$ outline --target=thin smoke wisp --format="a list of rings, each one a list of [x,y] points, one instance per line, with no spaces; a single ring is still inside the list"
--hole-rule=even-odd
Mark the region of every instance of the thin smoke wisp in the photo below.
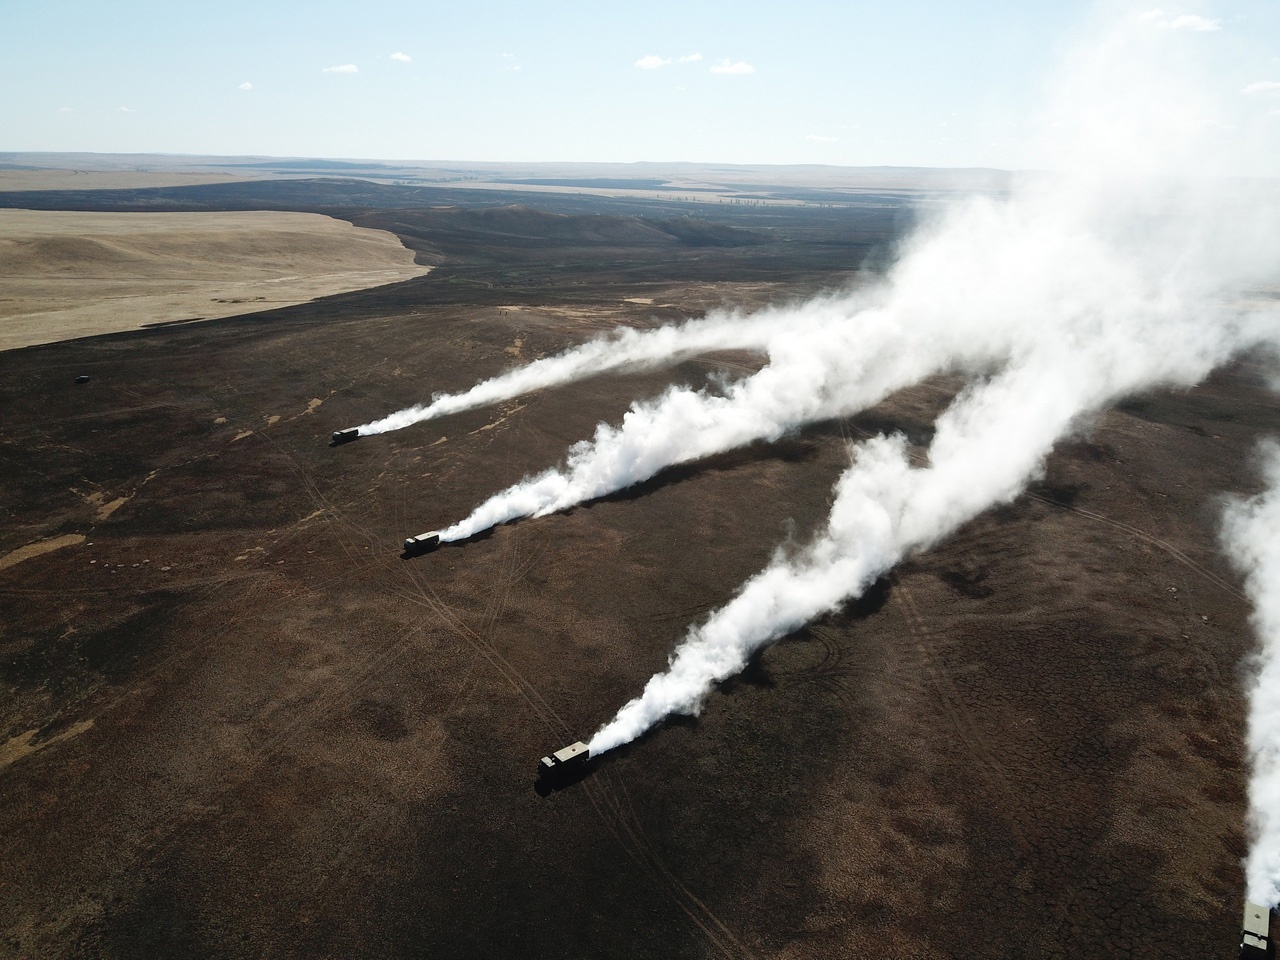
[[[789,314],[784,311],[768,310],[746,317],[733,312],[712,313],[706,317],[648,330],[623,328],[552,357],[541,359],[486,380],[462,393],[436,395],[430,403],[412,406],[357,427],[360,437],[398,430],[421,422],[485,406],[537,391],[609,372],[644,369],[674,364],[685,358],[716,350],[737,349],[760,350],[777,337],[792,331],[788,323],[807,321],[807,314]]]

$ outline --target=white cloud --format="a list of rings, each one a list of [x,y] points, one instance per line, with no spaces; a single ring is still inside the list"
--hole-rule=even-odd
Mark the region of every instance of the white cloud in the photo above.
[[[754,66],[744,61],[731,62],[729,58],[723,58],[716,64],[710,67],[710,71],[716,74],[739,75],[754,74],[755,70]]]
[[[646,55],[635,62],[634,66],[641,69],[654,70],[668,65],[672,62],[669,58],[665,58],[655,55]]]
[[[501,55],[506,64],[505,69],[509,71],[519,71],[523,68],[517,61],[515,55],[508,52]]]
[[[833,136],[812,134],[805,137],[806,141],[818,143],[832,143],[837,142],[838,138]]]
[[[136,112],[134,109],[127,106],[121,106],[118,108],[118,112],[125,113],[131,113]]]
[[[1196,32],[1217,31],[1221,29],[1221,22],[1192,14],[1171,15],[1159,8],[1153,8],[1140,14],[1138,20],[1150,23],[1161,29],[1178,30],[1188,30]]]
[[[401,62],[411,62],[412,58],[411,56],[405,53],[397,51],[390,55],[390,59]]]
[[[701,53],[694,53],[689,55],[683,56],[678,58],[679,63],[699,62],[703,59]]]
[[[237,87],[242,91],[249,91],[252,89],[252,85],[250,81],[245,81]]]
[[[63,113],[68,113],[73,112],[72,108],[68,106],[63,107],[59,108],[58,112]]]
[[[1261,81],[1250,84],[1241,90],[1241,94],[1248,95],[1267,94],[1280,96],[1280,82],[1274,81]]]
[[[1221,21],[1206,18],[1195,15],[1182,15],[1174,19],[1169,25],[1169,29],[1187,29],[1198,32],[1211,31],[1217,31],[1221,29]]]
[[[358,67],[354,64],[345,64],[323,68],[322,73],[348,74],[354,74],[359,72]]]

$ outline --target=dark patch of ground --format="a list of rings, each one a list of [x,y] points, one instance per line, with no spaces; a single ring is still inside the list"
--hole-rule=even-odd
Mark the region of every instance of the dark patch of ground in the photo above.
[[[747,305],[816,289],[849,276],[810,265],[793,286],[765,242],[695,247],[661,224],[558,220],[560,211],[366,212],[451,264],[427,279],[252,316],[0,353],[0,553],[63,533],[87,540],[0,571],[0,742],[33,746],[0,770],[0,955],[18,957],[1099,957],[1229,957],[1237,937],[1243,812],[1241,664],[1253,646],[1238,582],[1216,550],[1217,495],[1254,489],[1252,441],[1280,424],[1280,406],[1246,363],[1187,393],[1154,395],[1099,418],[1089,437],[1063,445],[1036,488],[901,567],[857,602],[765,651],[694,719],[677,720],[610,756],[583,782],[543,797],[533,789],[537,757],[590,733],[642,687],[687,629],[729,598],[787,537],[803,538],[823,519],[850,440],[900,429],[918,446],[958,384],[941,378],[860,416],[662,475],[632,492],[403,561],[401,538],[457,519],[489,493],[560,460],[567,446],[674,379],[696,384],[722,361],[689,362],[670,372],[599,379],[331,449],[330,433],[578,342],[603,327],[694,314],[729,297]],[[756,228],[736,219],[697,228],[727,238]],[[706,276],[692,257],[715,250]]]

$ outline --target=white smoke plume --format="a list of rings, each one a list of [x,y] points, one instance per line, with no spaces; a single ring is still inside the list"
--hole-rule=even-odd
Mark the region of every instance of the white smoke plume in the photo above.
[[[543,516],[639,483],[672,464],[689,462],[761,439],[774,440],[797,425],[861,410],[934,371],[940,357],[954,364],[985,362],[988,354],[978,342],[959,343],[944,333],[931,351],[919,336],[927,326],[905,324],[899,314],[887,309],[854,310],[848,299],[808,304],[773,329],[785,331],[766,346],[770,361],[762,370],[730,385],[722,392],[673,388],[656,400],[633,404],[618,428],[602,422],[592,440],[571,447],[566,465],[526,479],[482,503],[467,518],[441,532],[442,541],[459,540],[518,517]]]
[[[1257,294],[1280,280],[1280,193],[1272,183],[1223,178],[1275,172],[1277,124],[1240,96],[1230,19],[1214,32],[1162,29],[1136,7],[1121,13],[1070,53],[1046,100],[1042,135],[1026,156],[1038,167],[1060,171],[1028,178],[1005,200],[977,198],[958,203],[908,245],[881,287],[761,314],[632,335],[623,333],[359,429],[369,434],[612,369],[656,365],[705,350],[749,346],[768,355],[764,369],[716,391],[679,389],[632,407],[620,426],[601,424],[592,440],[573,447],[564,466],[527,479],[485,502],[441,539],[460,539],[516,517],[547,514],[636,483],[667,467],[781,433],[812,420],[849,414],[937,371],[964,373],[970,384],[938,420],[925,467],[912,467],[903,437],[880,437],[850,449],[854,461],[837,483],[829,520],[802,549],[781,551],[722,608],[688,631],[663,670],[589,740],[593,756],[630,741],[673,713],[697,713],[714,685],[741,670],[755,651],[859,595],[905,556],[928,549],[983,511],[1017,496],[1039,474],[1055,445],[1123,395],[1163,388],[1191,387],[1232,357],[1261,346],[1280,352],[1280,305]],[[1268,453],[1269,491],[1228,511],[1225,536],[1247,576],[1263,651],[1251,701],[1249,743],[1255,769],[1249,798],[1255,841],[1246,868],[1250,900],[1273,905],[1280,899],[1280,451]]]
[[[856,449],[854,463],[838,483],[829,523],[805,549],[776,558],[706,622],[690,630],[664,670],[589,741],[594,755],[628,742],[671,713],[696,713],[713,685],[740,670],[755,651],[854,597],[907,554],[926,549],[987,508],[1016,496],[1037,475],[1055,444],[1108,404],[1131,392],[1196,384],[1215,367],[1252,347],[1280,344],[1278,304],[1247,300],[1258,287],[1275,284],[1280,266],[1280,210],[1275,185],[1190,177],[1186,173],[1217,168],[1205,160],[1224,139],[1225,124],[1214,122],[1211,98],[1187,87],[1175,57],[1142,32],[1144,22],[1131,14],[1074,59],[1053,105],[1061,121],[1051,139],[1068,144],[1056,152],[1075,172],[1029,179],[1006,203],[975,201],[961,205],[906,252],[890,278],[883,307],[916,335],[899,342],[903,350],[925,350],[924,368],[972,370],[991,363],[1000,371],[989,380],[976,379],[939,420],[926,468],[911,469],[902,438],[878,438]],[[863,340],[867,368],[893,355],[893,344]],[[1260,873],[1280,875],[1280,856]],[[1280,822],[1280,775],[1274,805]]]
[[[712,313],[706,317],[649,330],[623,328],[552,357],[541,359],[484,381],[462,393],[436,395],[429,404],[414,405],[357,427],[360,437],[398,430],[421,422],[485,406],[540,390],[611,372],[652,368],[672,364],[699,354],[717,350],[737,349],[760,350],[774,339],[793,330],[792,324],[806,324],[810,318],[804,313],[773,309],[746,316],[731,311]]]
[[[1167,183],[1144,194],[1127,182],[1120,190],[1086,179],[1062,177],[1026,187],[1009,201],[975,198],[962,203],[916,242],[879,289],[770,312],[768,320],[783,332],[763,343],[770,361],[762,370],[719,391],[674,389],[656,400],[634,404],[619,426],[600,424],[593,439],[571,447],[565,466],[526,479],[484,501],[467,517],[442,531],[442,541],[459,540],[520,517],[546,515],[633,485],[674,464],[692,461],[758,440],[773,440],[803,423],[856,413],[935,372],[978,372],[996,369],[1055,335],[1066,339],[1095,338],[1158,318],[1177,324],[1196,312],[1221,312],[1218,301],[1265,274],[1276,229],[1252,198]],[[1238,252],[1241,232],[1251,241],[1247,256]]]
[[[825,529],[796,555],[778,554],[770,566],[747,582],[731,602],[687,634],[668,666],[589,741],[593,756],[628,742],[671,713],[696,713],[714,684],[740,671],[756,651],[861,593],[907,554],[927,549],[984,510],[1014,498],[1037,476],[1055,443],[1093,411],[1129,393],[1164,385],[1193,385],[1234,353],[1267,338],[1280,338],[1280,317],[1240,316],[1219,325],[1202,324],[1195,314],[1181,317],[1152,315],[1112,329],[1042,331],[1039,342],[997,376],[963,393],[937,422],[926,468],[911,469],[903,437],[878,437],[854,449],[855,461],[837,483],[835,501]]]
[[[1250,823],[1254,838],[1245,865],[1247,897],[1251,902],[1274,907],[1280,900],[1280,445],[1269,441],[1262,448],[1266,490],[1253,498],[1231,502],[1224,514],[1223,540],[1235,564],[1244,573],[1247,591],[1254,606],[1253,622],[1260,641],[1260,656],[1252,684],[1248,722],[1248,747],[1252,768],[1250,787]]]

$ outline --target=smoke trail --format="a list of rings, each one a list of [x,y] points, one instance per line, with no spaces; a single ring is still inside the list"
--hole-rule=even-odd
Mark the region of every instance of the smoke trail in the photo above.
[[[1024,182],[1007,203],[965,203],[909,249],[891,274],[889,309],[920,330],[931,368],[968,367],[983,356],[1000,369],[988,382],[975,381],[938,421],[927,468],[911,469],[902,439],[879,438],[856,449],[854,464],[839,481],[828,525],[807,547],[791,555],[780,553],[724,607],[686,635],[668,666],[590,740],[593,755],[629,741],[670,713],[695,713],[714,684],[740,670],[753,652],[857,595],[904,556],[930,547],[980,512],[1017,495],[1039,471],[1055,444],[1095,411],[1126,394],[1166,386],[1192,386],[1228,358],[1260,344],[1280,344],[1280,311],[1240,303],[1249,286],[1274,278],[1280,254],[1276,190],[1172,176],[1203,164],[1224,139],[1204,93],[1191,88],[1166,39],[1144,30],[1144,17],[1129,15],[1071,60],[1052,107],[1065,130],[1054,133],[1054,157],[1082,171]],[[952,327],[976,342],[960,357]],[[872,356],[891,356],[891,344],[873,344]]]
[[[614,371],[639,370],[672,364],[701,353],[725,349],[762,349],[774,340],[806,325],[811,318],[808,313],[771,308],[746,317],[736,312],[717,312],[702,318],[650,330],[622,329],[556,355],[535,361],[482,382],[462,393],[436,395],[429,404],[412,406],[358,427],[359,435],[366,436],[398,430],[420,422],[481,407],[539,390]]]
[[[928,351],[920,337],[925,325],[911,329],[889,310],[868,310],[848,316],[848,304],[809,305],[804,311],[809,327],[777,341],[769,345],[770,364],[757,373],[727,386],[722,394],[681,388],[669,390],[658,400],[634,404],[619,427],[600,423],[593,440],[572,447],[565,466],[524,480],[482,503],[465,519],[441,532],[442,541],[462,539],[501,523],[525,516],[543,516],[643,481],[669,465],[692,461],[760,439],[774,440],[796,425],[861,410],[934,371],[940,356],[955,364],[967,359],[971,365],[986,357],[967,354],[958,344],[940,353]]]
[[[1046,335],[1034,349],[986,383],[966,391],[938,421],[927,468],[910,469],[903,437],[874,439],[856,449],[856,461],[837,483],[835,501],[825,530],[795,556],[777,555],[771,565],[746,583],[732,601],[685,637],[666,671],[651,678],[641,695],[624,706],[588,743],[593,756],[630,741],[671,713],[696,713],[714,684],[740,671],[754,652],[861,593],[907,554],[929,548],[984,510],[1015,498],[1040,471],[1053,446],[1087,414],[1128,393],[1161,385],[1193,385],[1233,354],[1266,339],[1280,339],[1280,317],[1233,317],[1218,325],[1200,323],[1198,316],[1152,316],[1135,319],[1122,330],[1091,331],[1095,336],[1079,338],[1071,328]]]
[[[1280,445],[1270,442],[1263,445],[1263,466],[1268,489],[1251,499],[1231,501],[1224,515],[1223,540],[1233,561],[1245,575],[1246,588],[1254,606],[1253,623],[1261,644],[1257,671],[1252,683],[1248,721],[1248,746],[1252,767],[1249,795],[1253,841],[1245,866],[1248,900],[1273,907],[1280,902]]]
[[[857,412],[933,373],[987,371],[1034,347],[1055,324],[1073,337],[1094,337],[1141,314],[1162,315],[1209,301],[1267,264],[1224,262],[1216,228],[1223,218],[1232,218],[1242,230],[1258,222],[1259,212],[1217,195],[1210,200],[1167,185],[1143,196],[1128,184],[1120,192],[1086,181],[1064,178],[1025,189],[1006,203],[976,198],[959,205],[913,245],[879,290],[846,300],[830,299],[773,314],[790,333],[767,342],[768,366],[719,392],[673,389],[657,400],[634,404],[618,427],[601,423],[593,439],[571,447],[565,466],[523,480],[479,505],[468,517],[441,532],[442,541],[459,540],[518,517],[543,516],[635,484],[674,464],[688,462],[762,439],[771,441],[801,424]],[[1258,228],[1259,249],[1268,250],[1265,230]]]

